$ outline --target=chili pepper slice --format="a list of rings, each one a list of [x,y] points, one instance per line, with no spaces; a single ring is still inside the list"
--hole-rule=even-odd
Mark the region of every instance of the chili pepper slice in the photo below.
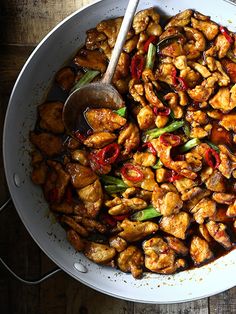
[[[135,182],[139,182],[143,180],[144,176],[144,175],[140,169],[132,164],[128,164],[127,162],[121,169],[121,173],[123,176],[125,178],[130,181]],[[131,171],[132,171],[136,173],[136,177],[135,175],[129,175],[128,172]]]
[[[219,154],[214,150],[214,149],[210,148],[206,151],[205,156],[206,163],[209,164],[207,165],[214,169],[218,168],[221,162]]]
[[[182,178],[183,176],[179,174],[173,170],[172,169],[171,176],[168,180],[169,182],[173,182]]]
[[[180,77],[177,76],[176,78],[179,83],[178,85],[178,89],[182,91],[186,91],[188,89],[188,85],[186,81],[185,82],[184,78]]]
[[[157,37],[153,35],[151,35],[144,44],[143,49],[145,52],[148,52],[148,50],[150,43],[154,43],[152,44],[156,43]]]
[[[142,148],[146,148],[146,146],[155,157],[157,155],[157,153],[152,143],[151,142],[147,142],[143,144],[142,147]]]
[[[97,154],[98,158],[98,159],[102,165],[106,165],[114,163],[119,155],[120,151],[120,148],[118,144],[116,143],[111,143],[105,147]]]
[[[229,32],[230,31],[226,30],[228,29],[222,26],[220,26],[220,31],[231,45],[233,42],[234,41]]]
[[[122,215],[118,215],[112,216],[115,220],[119,221],[123,221],[125,219],[129,217],[129,215],[128,214],[124,214]]]
[[[178,146],[181,142],[181,138],[179,136],[169,133],[165,133],[160,136],[160,142],[165,145],[166,145],[170,146],[169,145],[173,147]]]
[[[100,161],[100,159],[96,153],[92,152],[89,155],[89,160],[90,166],[92,170],[99,173],[100,174],[106,174],[110,171],[109,167],[111,166],[107,165],[102,165]]]
[[[144,68],[145,61],[143,56],[139,55],[135,54],[137,55],[134,55],[131,61],[131,74],[133,79],[140,79],[142,73]]]
[[[156,116],[169,116],[171,112],[171,109],[167,107],[159,108],[159,110],[156,106],[155,108],[154,106],[153,111]]]

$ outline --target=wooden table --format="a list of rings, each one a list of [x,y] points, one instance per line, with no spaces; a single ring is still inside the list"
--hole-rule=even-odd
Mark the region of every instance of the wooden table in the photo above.
[[[88,313],[92,314],[101,313],[134,313],[138,314],[153,313],[218,313],[236,313],[236,287],[230,290],[215,296],[197,301],[183,304],[167,305],[146,305],[119,300],[95,291],[81,284],[62,272],[42,284],[35,286],[28,286],[17,282],[0,264],[0,314],[13,314],[34,314],[63,314]],[[63,1],[49,0],[2,0],[0,6],[0,123],[2,128],[7,104],[12,87],[21,68],[33,49],[49,30],[74,10],[92,1],[70,0]],[[55,267],[53,263],[44,255],[29,235],[20,220],[13,205],[9,205],[7,209],[1,214],[0,226],[0,254],[17,273],[26,278],[35,278]],[[8,194],[2,166],[0,172],[0,181],[1,187],[0,200],[6,199]],[[2,165],[2,155],[0,155],[0,161]]]

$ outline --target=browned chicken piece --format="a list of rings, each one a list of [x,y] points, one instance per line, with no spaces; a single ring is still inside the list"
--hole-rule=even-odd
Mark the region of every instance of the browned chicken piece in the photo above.
[[[185,246],[184,242],[179,239],[176,238],[171,236],[167,236],[166,239],[168,244],[171,249],[175,251],[178,255],[181,255],[186,256],[188,253],[188,247]]]
[[[62,140],[60,137],[49,133],[43,132],[39,134],[33,133],[35,132],[30,132],[30,139],[31,143],[35,145],[43,154],[47,156],[52,157],[59,154],[63,151],[63,145]]]
[[[156,185],[152,195],[152,203],[156,210],[160,212],[163,216],[168,216],[179,213],[180,210],[183,206],[183,202],[177,192],[169,191],[168,191],[163,188],[161,188]]]
[[[147,106],[147,102],[144,96],[144,88],[142,84],[138,83],[136,79],[131,79],[129,82],[129,92],[135,101],[139,103],[144,107]]]
[[[165,95],[164,98],[168,103],[173,113],[175,118],[178,119],[182,118],[183,114],[183,109],[180,105],[179,107],[179,98],[177,94],[175,93],[169,93]]]
[[[96,28],[94,28],[87,31],[86,34],[87,35],[85,45],[88,50],[93,50],[98,49],[100,48],[101,42],[105,41],[107,38],[104,33],[99,32]]]
[[[63,215],[60,219],[60,222],[68,226],[72,229],[77,233],[83,237],[87,237],[89,234],[85,227],[78,223],[71,217]]]
[[[131,245],[120,253],[119,253],[118,257],[117,262],[118,267],[124,272],[131,272],[133,277],[136,278],[140,278],[143,272],[144,258],[143,254],[141,250],[135,246]]]
[[[162,144],[159,138],[151,141],[152,144],[156,150],[159,158],[164,165],[166,167],[175,171],[183,176],[193,180],[197,177],[197,174],[193,172],[189,164],[185,161],[174,161],[171,157],[171,150],[172,146],[171,145],[167,146]]]
[[[205,137],[208,136],[208,132],[206,130],[201,127],[193,127],[192,129],[191,127],[190,138],[196,138],[200,139]]]
[[[116,135],[112,133],[106,132],[96,132],[91,135],[87,137],[83,144],[87,146],[88,147],[97,149],[102,148],[107,145],[115,141],[116,139]]]
[[[97,180],[97,176],[91,169],[91,168],[83,166],[77,163],[69,163],[66,165],[66,169],[70,175],[72,184],[76,189],[80,189],[85,187],[90,184],[94,183],[95,180]]]
[[[187,9],[177,14],[173,17],[171,19],[165,27],[165,29],[170,28],[168,27],[178,26],[183,27],[190,23],[191,17],[193,13],[193,11],[189,9]]]
[[[192,42],[193,40],[194,44],[194,47],[193,45],[194,50],[200,51],[204,51],[206,47],[206,41],[204,35],[199,31],[198,30],[191,27],[186,27],[188,26],[184,27],[185,34],[188,40]],[[187,54],[187,58],[188,60],[188,56]]]
[[[90,231],[94,232],[96,230],[101,233],[105,233],[107,230],[106,226],[101,223],[98,221],[97,220],[86,217],[84,216],[86,215],[81,215],[83,216],[74,216],[75,221],[82,224],[88,231]],[[89,217],[91,217],[90,214]]]
[[[116,251],[115,249],[110,247],[109,245],[92,242],[87,242],[85,247],[84,254],[87,258],[98,264],[106,264],[112,260],[115,256],[116,255]]]
[[[207,77],[211,76],[211,73],[206,66],[204,66],[201,64],[196,62],[190,61],[189,60],[188,65],[192,68],[198,72],[200,73],[203,78],[207,78]]]
[[[87,185],[81,189],[77,191],[80,198],[83,202],[87,211],[89,216],[92,217],[96,217],[96,216],[101,208],[103,199],[103,194],[101,185],[99,180],[96,180],[96,181],[89,185]]]
[[[114,236],[110,238],[109,239],[109,245],[114,248],[115,248],[117,252],[121,252],[125,250],[127,247],[127,242],[122,238],[118,236]]]
[[[134,162],[139,165],[141,166],[148,167],[154,166],[156,163],[156,156],[151,153],[147,152],[136,152],[133,156]]]
[[[102,52],[98,50],[94,50],[80,49],[78,53],[75,57],[74,62],[77,66],[88,68],[93,70],[97,70],[103,73],[104,72],[106,71],[107,64],[107,60],[106,55]]]
[[[180,239],[183,239],[183,241],[186,237],[187,230],[191,222],[191,219],[189,214],[185,212],[182,211],[178,213],[167,217],[163,217],[160,222],[160,228],[161,230],[170,234]]]
[[[48,169],[48,168],[45,162],[41,162],[34,165],[33,168],[31,175],[31,180],[32,180],[34,184],[41,185],[43,185],[45,183],[47,175]]]
[[[209,233],[205,224],[200,224],[199,227],[199,231],[202,236],[207,242],[211,242],[212,240],[212,238]]]
[[[231,44],[230,43],[223,34],[219,34],[216,39],[215,41],[215,45],[216,49],[218,52],[218,58],[221,59],[225,57],[227,53],[230,48]]]
[[[236,196],[233,194],[225,193],[221,193],[217,192],[219,193],[213,193],[212,198],[215,201],[220,204],[225,204],[229,205],[233,204],[233,203],[235,200]]]
[[[227,113],[236,107],[236,84],[230,89],[230,91],[228,87],[221,87],[219,90],[212,99],[210,99],[209,103],[214,109],[218,109],[222,111],[223,113]]]
[[[125,125],[126,121],[126,119],[122,117],[110,109],[104,108],[100,108],[102,109],[89,109],[86,113],[86,118],[88,122],[92,129],[96,132],[103,132],[105,131],[112,132],[120,128]]]
[[[129,199],[130,198],[136,196],[136,193],[138,193],[140,189],[135,187],[130,187],[126,189],[125,192],[122,193],[123,198]]]
[[[120,29],[122,23],[123,17],[117,17],[119,18],[110,19],[101,21],[96,27],[96,28],[100,33],[104,33],[108,39],[108,43],[111,48],[113,48],[115,45],[116,39]]]
[[[182,45],[181,42],[175,41],[165,47],[161,49],[161,54],[164,56],[174,58],[180,56],[181,56],[185,53]]]
[[[109,205],[113,204],[112,205],[112,207],[108,211],[110,215],[117,215],[130,213],[132,211],[136,211],[141,210],[147,207],[147,203],[143,200],[135,197],[133,198],[128,199],[116,197],[112,202],[109,201],[105,202],[106,206],[110,207]]]
[[[38,150],[35,150],[31,152],[31,165],[34,166],[41,163],[43,160],[44,159],[42,155]]]
[[[121,53],[112,81],[113,83],[121,93],[128,92],[128,86],[130,78],[129,75],[130,59],[129,54],[125,53],[126,52],[121,52]],[[125,87],[123,92],[121,88],[121,87]],[[123,81],[123,85],[122,83]]]
[[[84,250],[86,243],[86,241],[81,238],[77,233],[77,232],[72,229],[71,229],[67,231],[67,240],[69,241],[76,251],[80,251],[79,252]]]
[[[50,209],[55,212],[59,213],[63,213],[68,215],[69,214],[73,214],[74,212],[74,204],[69,204],[69,203],[65,201],[59,204],[55,203],[53,203],[51,204]]]
[[[182,200],[184,201],[188,201],[185,203],[185,207],[190,210],[196,205],[197,205],[198,202],[205,197],[209,196],[211,193],[209,190],[201,188],[197,186],[198,187],[191,188],[191,189],[187,191],[182,194]]]
[[[139,127],[141,130],[145,130],[150,128],[155,127],[155,121],[156,117],[151,107],[147,105],[140,109],[140,110],[137,116],[137,120]]]
[[[77,150],[72,151],[71,154],[71,158],[76,161],[80,163],[80,164],[84,166],[88,166],[89,165],[88,154],[86,151],[77,149]]]
[[[179,268],[183,268],[186,266],[186,262],[182,259],[176,259],[176,255],[175,253],[162,238],[158,237],[155,237],[148,240],[143,243],[143,249],[145,253],[145,267],[153,272],[163,274],[171,274],[176,272]]]
[[[210,220],[217,222],[227,223],[231,221],[231,219],[226,215],[227,211],[226,208],[220,207],[219,206],[216,210],[215,214],[211,217],[210,216]]]
[[[177,180],[175,180],[173,184],[174,184],[178,191],[179,192],[182,194],[194,187],[197,186],[197,182],[187,178],[182,177],[184,178],[181,178]]]
[[[144,84],[145,96],[147,100],[153,107],[157,107],[159,109],[164,108],[164,106],[163,104],[157,96],[154,90],[154,85],[151,83],[146,83]]]
[[[207,241],[203,239],[198,236],[193,236],[190,247],[190,253],[191,257],[194,262],[194,264],[198,266],[203,264],[207,262],[212,259],[213,259],[214,256],[212,251],[211,250]]]
[[[191,126],[203,125],[207,124],[209,120],[207,115],[204,111],[198,110],[196,111],[187,111],[186,116],[187,117],[185,117],[188,122],[191,123]]]
[[[165,127],[165,126],[168,122],[169,121],[169,117],[167,116],[162,116],[158,115],[157,117],[156,115],[155,124],[157,128],[161,128]]]
[[[229,217],[236,217],[236,201],[234,201],[234,203],[229,206],[227,210],[226,215]]]
[[[203,198],[200,202],[191,209],[191,213],[193,214],[195,221],[199,224],[203,224],[205,219],[210,217],[215,214],[216,208],[216,202],[208,198]]]
[[[233,132],[236,132],[236,114],[234,113],[230,113],[232,114],[224,114],[221,121],[218,123],[222,126],[227,130],[229,130],[227,131],[233,130]]]
[[[222,223],[218,223],[214,221],[209,221],[206,225],[207,228],[210,234],[214,239],[216,241],[220,244],[226,249],[230,249],[232,246],[229,235],[227,233],[226,229],[226,225]]]
[[[195,172],[197,172],[201,170],[202,168],[202,156],[196,153],[197,152],[193,153],[195,152],[190,152],[185,155],[185,159],[187,163],[191,166],[191,169]]]
[[[76,76],[74,71],[69,67],[65,67],[61,69],[56,73],[55,80],[58,85],[64,90],[68,92],[71,90],[75,82],[75,78]]]
[[[203,85],[198,85],[193,89],[188,89],[187,91],[190,98],[197,102],[201,102],[200,103],[204,102],[208,100],[212,94],[214,90],[212,87],[206,87]]]
[[[142,189],[138,189],[135,195],[136,195],[137,198],[140,198],[147,202],[150,202],[151,200],[152,195],[152,191],[150,191]]]
[[[236,66],[235,62],[234,62],[229,59],[225,58],[226,59],[221,60],[221,64],[222,64],[227,74],[230,78],[231,82],[235,84],[236,82]]]
[[[130,122],[120,131],[118,139],[118,144],[123,145],[125,149],[124,154],[128,154],[133,150],[137,148],[140,142],[140,137],[139,130],[135,123],[134,122]]]
[[[159,37],[161,35],[162,31],[162,30],[161,26],[157,23],[153,21],[151,21],[148,26],[146,30],[147,34],[150,36],[155,36]]]
[[[135,34],[138,34],[146,30],[150,22],[154,22],[155,24],[159,24],[160,16],[156,11],[155,8],[150,8],[138,12],[135,16],[133,20],[133,24],[132,24],[134,31],[135,29]]]
[[[156,223],[148,221],[146,222],[142,222],[136,221],[138,222],[129,221],[128,219],[124,219],[120,225],[120,227],[124,230],[119,233],[119,236],[126,240],[126,241],[131,242],[138,241],[144,238],[149,235],[154,234],[158,230],[158,226]]]
[[[160,168],[156,170],[156,180],[159,184],[160,183],[168,181],[169,177],[170,174],[168,169],[164,168]]]
[[[176,83],[173,73],[175,73],[176,69],[174,65],[170,63],[164,63],[160,64],[156,71],[155,76],[157,80],[164,82],[170,85],[174,86]]]
[[[49,167],[49,171],[44,185],[43,187],[45,196],[47,200],[51,203],[60,203],[65,193],[65,192],[70,180],[70,176],[65,172],[61,164],[55,161],[49,160],[48,159],[47,163]]]
[[[126,53],[130,53],[135,49],[136,49],[139,38],[139,36],[138,35],[134,35],[132,38],[126,41],[123,47],[123,49]]]
[[[210,148],[208,144],[204,143],[201,143],[195,147],[191,150],[191,152],[196,153],[201,156],[205,156],[207,150]]]
[[[218,34],[219,28],[217,24],[215,22],[211,21],[204,21],[196,19],[192,17],[191,20],[191,21],[193,28],[197,29],[202,32],[209,41],[213,40],[216,36]]]
[[[180,71],[180,77],[184,79],[186,83],[190,90],[191,89],[195,87],[199,84],[201,78],[200,74],[189,67],[186,68]],[[184,103],[185,107],[188,103],[188,98],[186,94],[186,92],[184,92],[185,97],[184,98]],[[181,98],[180,100],[180,105],[182,105],[184,104],[181,104]],[[179,95],[181,91],[179,91],[178,93]]]
[[[149,191],[153,191],[156,185],[155,176],[153,172],[150,168],[147,167],[135,166],[143,173],[144,177],[142,181],[136,182],[131,181],[127,180],[122,174],[122,179],[126,185],[127,184],[130,187],[136,186],[134,187],[140,187],[145,190]]]
[[[212,174],[206,181],[205,183],[207,188],[208,189],[215,192],[224,192],[226,188],[226,184],[225,179],[222,175],[218,170],[214,170]]]

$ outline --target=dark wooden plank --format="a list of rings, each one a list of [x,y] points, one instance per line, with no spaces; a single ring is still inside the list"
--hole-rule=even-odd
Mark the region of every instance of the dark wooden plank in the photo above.
[[[225,314],[236,313],[236,287],[229,290],[219,294],[211,297],[210,299],[209,297],[209,309],[211,314]],[[231,274],[234,275],[236,274]]]

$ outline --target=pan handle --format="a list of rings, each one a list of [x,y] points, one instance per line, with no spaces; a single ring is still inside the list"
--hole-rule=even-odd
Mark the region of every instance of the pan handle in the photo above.
[[[35,285],[39,284],[48,279],[52,276],[61,271],[61,269],[59,268],[57,268],[42,276],[37,279],[31,280],[27,280],[17,275],[4,261],[0,256],[0,261],[3,266],[19,281],[25,284],[34,285]],[[8,198],[0,207],[0,212],[4,210],[10,202],[12,198]]]

